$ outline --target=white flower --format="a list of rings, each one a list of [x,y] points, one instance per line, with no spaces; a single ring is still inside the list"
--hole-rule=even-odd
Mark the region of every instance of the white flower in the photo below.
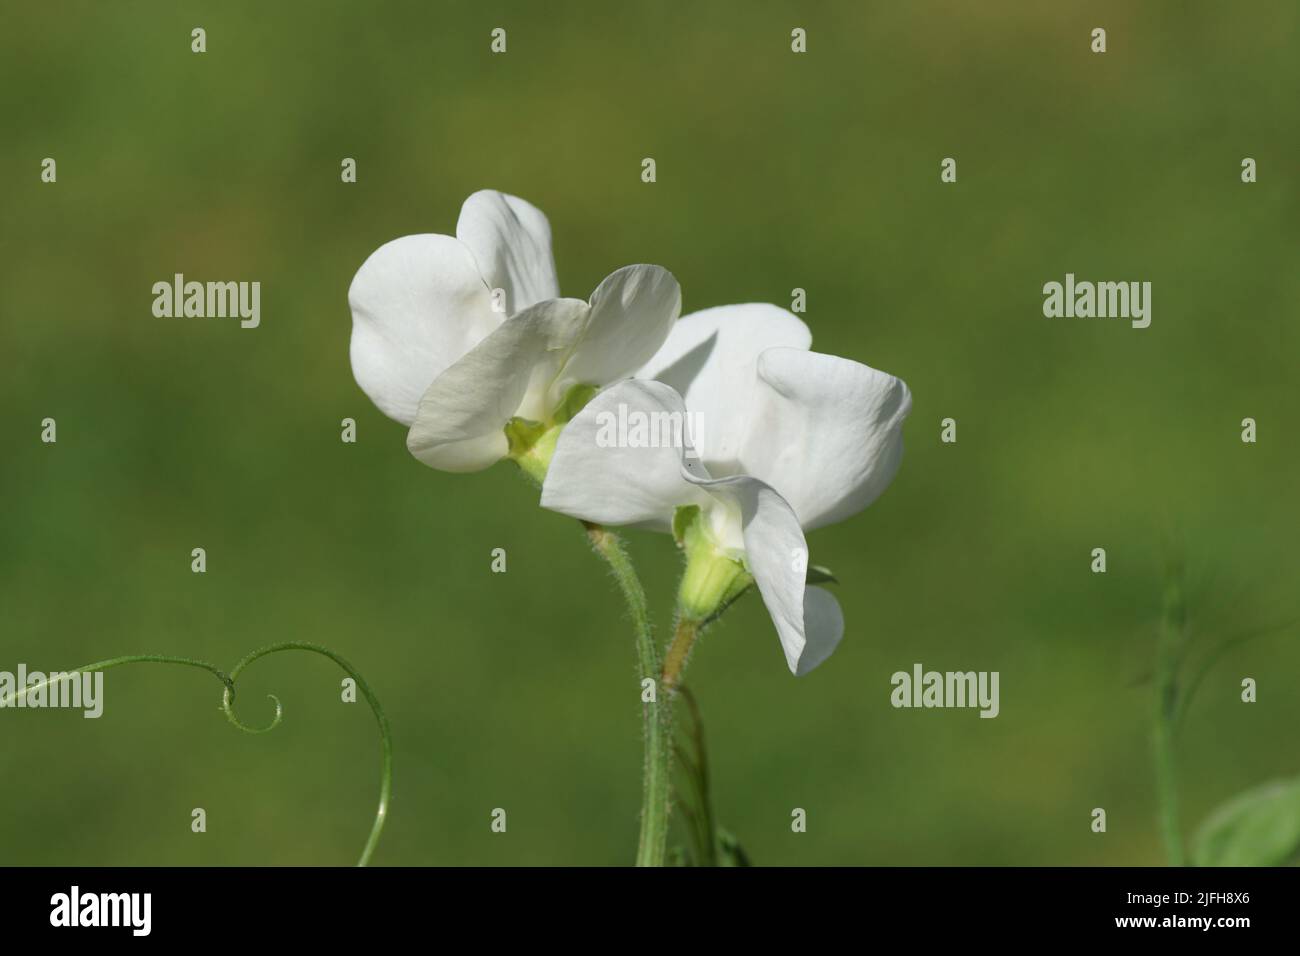
[[[776,626],[791,672],[803,675],[830,656],[843,634],[843,617],[837,601],[827,590],[806,585],[807,554],[804,531],[848,518],[878,498],[896,473],[902,454],[901,425],[911,406],[910,391],[901,380],[853,361],[808,351],[811,336],[801,320],[773,305],[750,304],[715,308],[684,316],[640,377],[601,392],[564,428],[543,487],[542,506],[593,522],[685,532],[688,561],[680,597],[684,613],[705,620],[737,592],[737,575],[751,575]],[[603,447],[596,441],[601,425],[623,405],[622,414],[699,416],[704,425],[698,449],[639,443],[639,447]]]
[[[622,268],[602,281],[588,302],[559,297],[547,218],[528,202],[496,191],[479,191],[464,202],[454,237],[428,234],[403,237],[381,246],[359,269],[348,292],[353,318],[351,361],[356,382],[386,415],[410,427],[407,443],[411,452],[431,467],[456,472],[477,471],[512,453],[518,456],[555,429],[595,388],[630,376],[656,353],[680,312],[680,289],[672,275],[658,266],[636,265]],[[512,434],[526,447],[513,447],[505,426],[518,426]]]

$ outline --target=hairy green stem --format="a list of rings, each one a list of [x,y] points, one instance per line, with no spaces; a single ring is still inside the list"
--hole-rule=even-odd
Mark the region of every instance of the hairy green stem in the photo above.
[[[256,728],[243,724],[234,713],[235,679],[251,663],[270,654],[292,650],[311,652],[331,659],[354,679],[376,717],[381,737],[382,758],[380,800],[374,823],[357,865],[366,867],[376,847],[386,819],[392,786],[392,749],[389,723],[377,697],[364,679],[347,660],[325,647],[303,642],[281,642],[255,650],[239,661],[228,674],[211,663],[188,658],[168,655],[126,655],[86,665],[59,673],[67,675],[100,672],[125,664],[144,663],[174,664],[198,668],[210,672],[222,682],[224,687],[221,709],[231,724],[247,733],[263,733],[275,728],[281,722],[282,710],[280,702],[274,695],[268,695],[275,704],[275,716],[266,727]],[[50,685],[53,681],[48,677],[43,681],[18,689],[3,702],[3,706],[11,706],[29,693]]]
[[[660,666],[650,624],[645,593],[633,566],[618,536],[599,525],[582,522],[593,548],[608,564],[620,588],[635,626],[638,667],[642,681],[648,679],[655,682],[653,700],[642,702],[644,739],[643,786],[639,841],[636,862],[637,866],[663,866],[665,862],[668,829],[671,761],[671,696],[659,686]]]
[[[665,657],[662,680],[665,692],[670,695],[675,692],[680,682],[691,652],[704,628],[704,623],[691,617],[681,616],[679,620],[671,643]]]

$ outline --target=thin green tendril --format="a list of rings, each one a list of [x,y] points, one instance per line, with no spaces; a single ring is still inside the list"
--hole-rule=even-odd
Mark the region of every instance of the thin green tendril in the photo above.
[[[275,653],[294,650],[318,654],[329,658],[355,680],[376,718],[380,732],[382,757],[380,797],[375,820],[356,866],[367,866],[379,841],[388,812],[392,786],[392,746],[389,722],[376,695],[365,680],[346,659],[325,647],[303,642],[279,642],[253,651],[238,662],[228,674],[211,663],[183,657],[164,655],[130,655],[113,658],[60,672],[59,682],[76,674],[100,672],[125,664],[142,663],[176,664],[206,670],[218,678],[224,686],[221,709],[230,723],[241,731],[252,734],[266,733],[280,724],[284,712],[281,703],[275,695],[268,695],[275,705],[275,714],[268,726],[257,728],[245,724],[234,714],[235,680],[246,667],[257,660]],[[18,689],[0,702],[0,707],[13,706],[28,694],[53,684],[54,680],[48,677],[43,681]]]

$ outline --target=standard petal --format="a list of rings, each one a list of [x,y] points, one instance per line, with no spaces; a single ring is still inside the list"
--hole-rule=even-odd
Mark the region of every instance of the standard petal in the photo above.
[[[558,356],[565,354],[586,321],[587,303],[570,299],[553,299],[538,304],[510,318],[437,378],[423,395],[407,439],[408,448],[418,459],[439,470],[463,472],[484,469],[503,457],[508,449],[503,427],[518,413],[533,380],[553,378]]]
[[[551,246],[550,224],[542,212],[524,200],[493,190],[482,190],[471,195],[463,205],[457,225],[457,237],[469,247],[489,288],[502,288],[506,294],[506,314],[519,312],[540,301],[559,297],[559,288]]]
[[[771,486],[753,477],[743,475],[719,479],[696,478],[683,467],[683,475],[694,484],[738,509],[742,526],[746,567],[751,573],[775,625],[791,672],[801,677],[830,656],[843,635],[843,618],[836,600],[823,589],[806,587],[807,550],[804,535],[794,510]]]
[[[545,508],[588,521],[611,525],[629,525],[667,531],[677,507],[690,504],[709,505],[711,498],[683,477],[682,461],[683,449],[662,440],[666,430],[671,435],[674,423],[684,427],[685,410],[680,397],[670,388],[658,382],[627,381],[600,392],[562,430],[543,485],[541,504]]]
[[[355,380],[381,411],[403,424],[410,425],[421,397],[434,379],[500,323],[502,316],[492,312],[490,296],[470,250],[459,240],[445,236],[428,234],[402,237],[380,247],[361,265],[348,290],[353,323],[350,353]]]
[[[678,282],[670,272],[656,265],[631,265],[618,270],[603,280],[592,295],[588,324],[556,382],[553,397],[558,399],[571,385],[580,384],[603,386],[630,377],[659,351],[680,314],[681,294]]]
[[[787,348],[774,348],[763,352],[757,364],[759,387],[755,390],[753,410],[740,455],[743,471],[773,485],[790,504],[807,530],[845,519],[866,507],[884,491],[898,470],[903,451],[902,424],[911,407],[910,390],[899,378],[840,357]]]
[[[738,471],[738,454],[757,383],[755,371],[758,355],[765,349],[778,346],[807,349],[812,337],[805,323],[787,311],[771,304],[747,304],[716,307],[683,316],[673,327],[662,349],[637,374],[638,378],[658,379],[681,393],[688,408],[701,419],[704,429],[699,451],[714,473],[734,473]]]

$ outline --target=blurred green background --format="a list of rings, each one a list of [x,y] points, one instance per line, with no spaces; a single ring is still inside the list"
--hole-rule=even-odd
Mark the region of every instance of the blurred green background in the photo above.
[[[357,266],[384,241],[413,232],[453,232],[462,199],[485,186],[524,196],[549,214],[563,293],[583,297],[611,270],[633,261],[664,264],[682,281],[685,310],[807,293],[814,346],[903,376],[915,394],[904,464],[892,488],[868,512],[810,537],[813,559],[836,570],[848,629],[838,654],[807,679],[791,678],[761,602],[748,597],[701,644],[688,677],[706,716],[718,816],[760,864],[1144,864],[1161,862],[1149,751],[1150,673],[1167,552],[1187,561],[1196,650],[1296,614],[1297,355],[1299,8],[1293,3],[411,3],[6,3],[0,21],[0,352],[0,669],[60,669],[127,652],[185,653],[225,665],[272,640],[316,640],[351,658],[385,702],[396,736],[395,800],[377,864],[623,864],[634,857],[641,748],[632,634],[615,589],[573,521],[539,510],[535,492],[506,463],[473,477],[424,468],[351,379],[346,291]],[[261,738],[238,734],[219,715],[220,684],[197,670],[144,666],[109,671],[101,720],[61,711],[0,711],[0,864],[348,864],[371,826],[379,747],[366,705],[339,703],[339,672],[326,660],[286,654],[254,665],[240,683],[241,714],[259,723],[279,694],[285,723]],[[1292,627],[1231,652],[1203,685],[1180,748],[1186,828],[1240,789],[1299,771],[1300,649]],[[912,666],[1001,671],[1001,715],[892,709],[889,676]],[[1152,281],[1153,324],[1043,318],[1041,287],[1070,271],[1082,279]],[[153,318],[151,285],[173,276],[262,282],[262,324]],[[678,564],[669,538],[635,533],[631,543],[665,634]],[[1259,703],[1239,703],[1241,677],[1259,680]],[[1089,573],[1091,548],[1107,548],[1109,573]],[[507,28],[508,54],[489,53],[489,31]],[[958,420],[958,444],[940,444],[939,421]],[[340,183],[341,158],[357,158],[359,182]],[[957,159],[958,183],[940,185],[939,162]],[[207,548],[208,573],[190,573],[191,548]],[[1244,156],[1258,160],[1259,183],[1239,182]],[[358,444],[340,442],[341,418],[358,420]],[[1258,444],[1239,441],[1244,416],[1259,421]],[[1089,52],[1094,26],[1108,29],[1108,53]],[[790,53],[793,27],[808,30],[808,54]],[[190,833],[191,808],[206,808],[208,833]],[[58,444],[39,442],[44,417],[58,420]],[[39,182],[45,156],[58,160],[58,184]],[[508,833],[489,832],[494,807],[508,810]],[[808,810],[808,832],[791,833],[791,808]],[[194,26],[207,29],[207,54],[189,51]],[[1105,836],[1088,829],[1096,806],[1109,812]],[[640,182],[644,156],[657,159],[658,183]],[[496,547],[508,550],[508,574],[489,571]]]

